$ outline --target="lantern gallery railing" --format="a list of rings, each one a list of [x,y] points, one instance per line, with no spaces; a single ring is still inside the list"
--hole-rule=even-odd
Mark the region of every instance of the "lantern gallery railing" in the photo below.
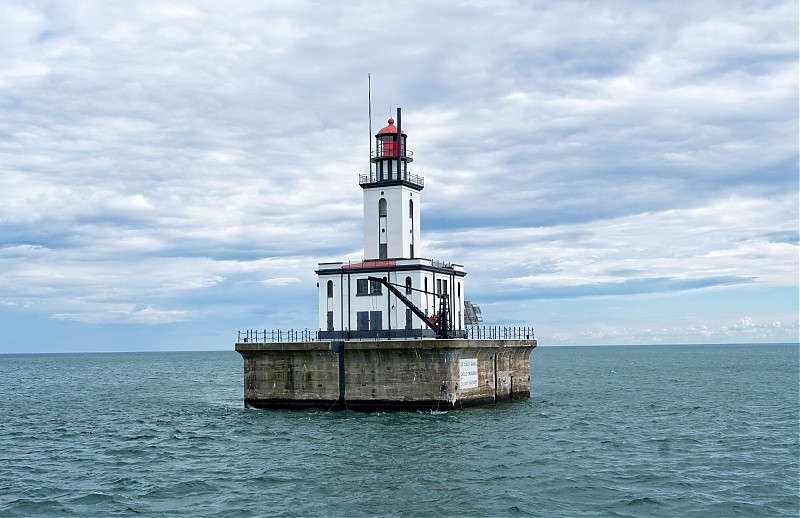
[[[379,143],[377,149],[371,152],[371,158],[396,157],[398,156],[397,149],[395,142],[387,143],[382,145]],[[413,151],[408,149],[403,149],[402,157],[407,158],[409,162],[413,161]]]
[[[401,173],[398,178],[397,173],[390,174],[386,173],[380,175],[374,171],[368,174],[359,174],[359,185],[371,184],[376,183],[398,181],[404,181],[420,187],[424,187],[424,177],[414,174],[406,172]]]
[[[238,332],[237,343],[276,343],[299,342],[311,342],[325,340],[320,338],[319,332],[307,329],[299,330],[285,330],[250,329]],[[480,326],[469,326],[465,329],[455,333],[459,336],[467,339],[480,340],[498,340],[502,339],[513,340],[527,340],[534,339],[534,327]]]

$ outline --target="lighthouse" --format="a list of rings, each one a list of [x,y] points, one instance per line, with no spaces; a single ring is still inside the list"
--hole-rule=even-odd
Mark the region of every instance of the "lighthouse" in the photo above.
[[[368,173],[357,175],[363,194],[364,255],[362,260],[318,263],[318,329],[313,335],[252,330],[239,333],[236,349],[244,359],[244,406],[263,408],[315,408],[370,411],[401,410],[442,410],[499,403],[511,399],[530,397],[530,355],[536,344],[531,328],[475,327],[475,307],[465,300],[465,270],[459,264],[426,257],[421,240],[421,198],[425,179],[409,170],[414,159],[401,124],[401,109],[376,135]]]
[[[397,119],[389,118],[386,125],[374,135],[375,143],[371,158],[372,170],[367,174],[360,174],[358,180],[363,192],[364,258],[358,262],[319,263],[317,271],[319,282],[319,335],[321,339],[383,339],[431,337],[438,333],[429,323],[434,322],[442,329],[446,327],[450,337],[464,336],[465,270],[458,264],[424,257],[421,248],[421,197],[425,178],[410,171],[414,153],[407,146],[407,135],[401,128],[401,109],[397,108]]]

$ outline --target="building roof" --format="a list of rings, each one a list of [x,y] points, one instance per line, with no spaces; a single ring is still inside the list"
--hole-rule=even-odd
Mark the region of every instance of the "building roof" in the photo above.
[[[339,274],[344,272],[357,274],[370,273],[383,273],[389,271],[415,271],[419,270],[452,274],[458,277],[466,276],[462,265],[421,258],[399,258],[397,259],[369,259],[358,262],[341,263],[343,262],[319,263],[319,269],[315,271],[318,275],[326,275]]]

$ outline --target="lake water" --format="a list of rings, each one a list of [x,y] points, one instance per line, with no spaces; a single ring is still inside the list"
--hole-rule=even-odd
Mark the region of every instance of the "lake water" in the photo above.
[[[532,352],[532,399],[497,406],[441,413],[377,413],[251,410],[242,408],[242,360],[236,352],[0,355],[0,516],[109,516],[138,514],[149,516],[798,516],[800,510],[799,349],[796,345],[541,347]]]

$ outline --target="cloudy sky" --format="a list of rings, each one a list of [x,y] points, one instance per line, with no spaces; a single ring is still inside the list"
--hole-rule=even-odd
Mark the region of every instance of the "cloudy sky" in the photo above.
[[[400,105],[415,160],[412,171],[425,177],[422,205],[423,256],[465,265],[467,298],[481,305],[487,325],[534,325],[541,345],[574,344],[792,342],[798,341],[798,4],[792,0],[661,2],[622,1],[327,2],[5,1],[0,9],[0,352],[232,349],[238,328],[316,328],[316,263],[360,259],[363,252],[360,174],[368,171],[369,133],[367,76],[372,76],[373,131]]]

